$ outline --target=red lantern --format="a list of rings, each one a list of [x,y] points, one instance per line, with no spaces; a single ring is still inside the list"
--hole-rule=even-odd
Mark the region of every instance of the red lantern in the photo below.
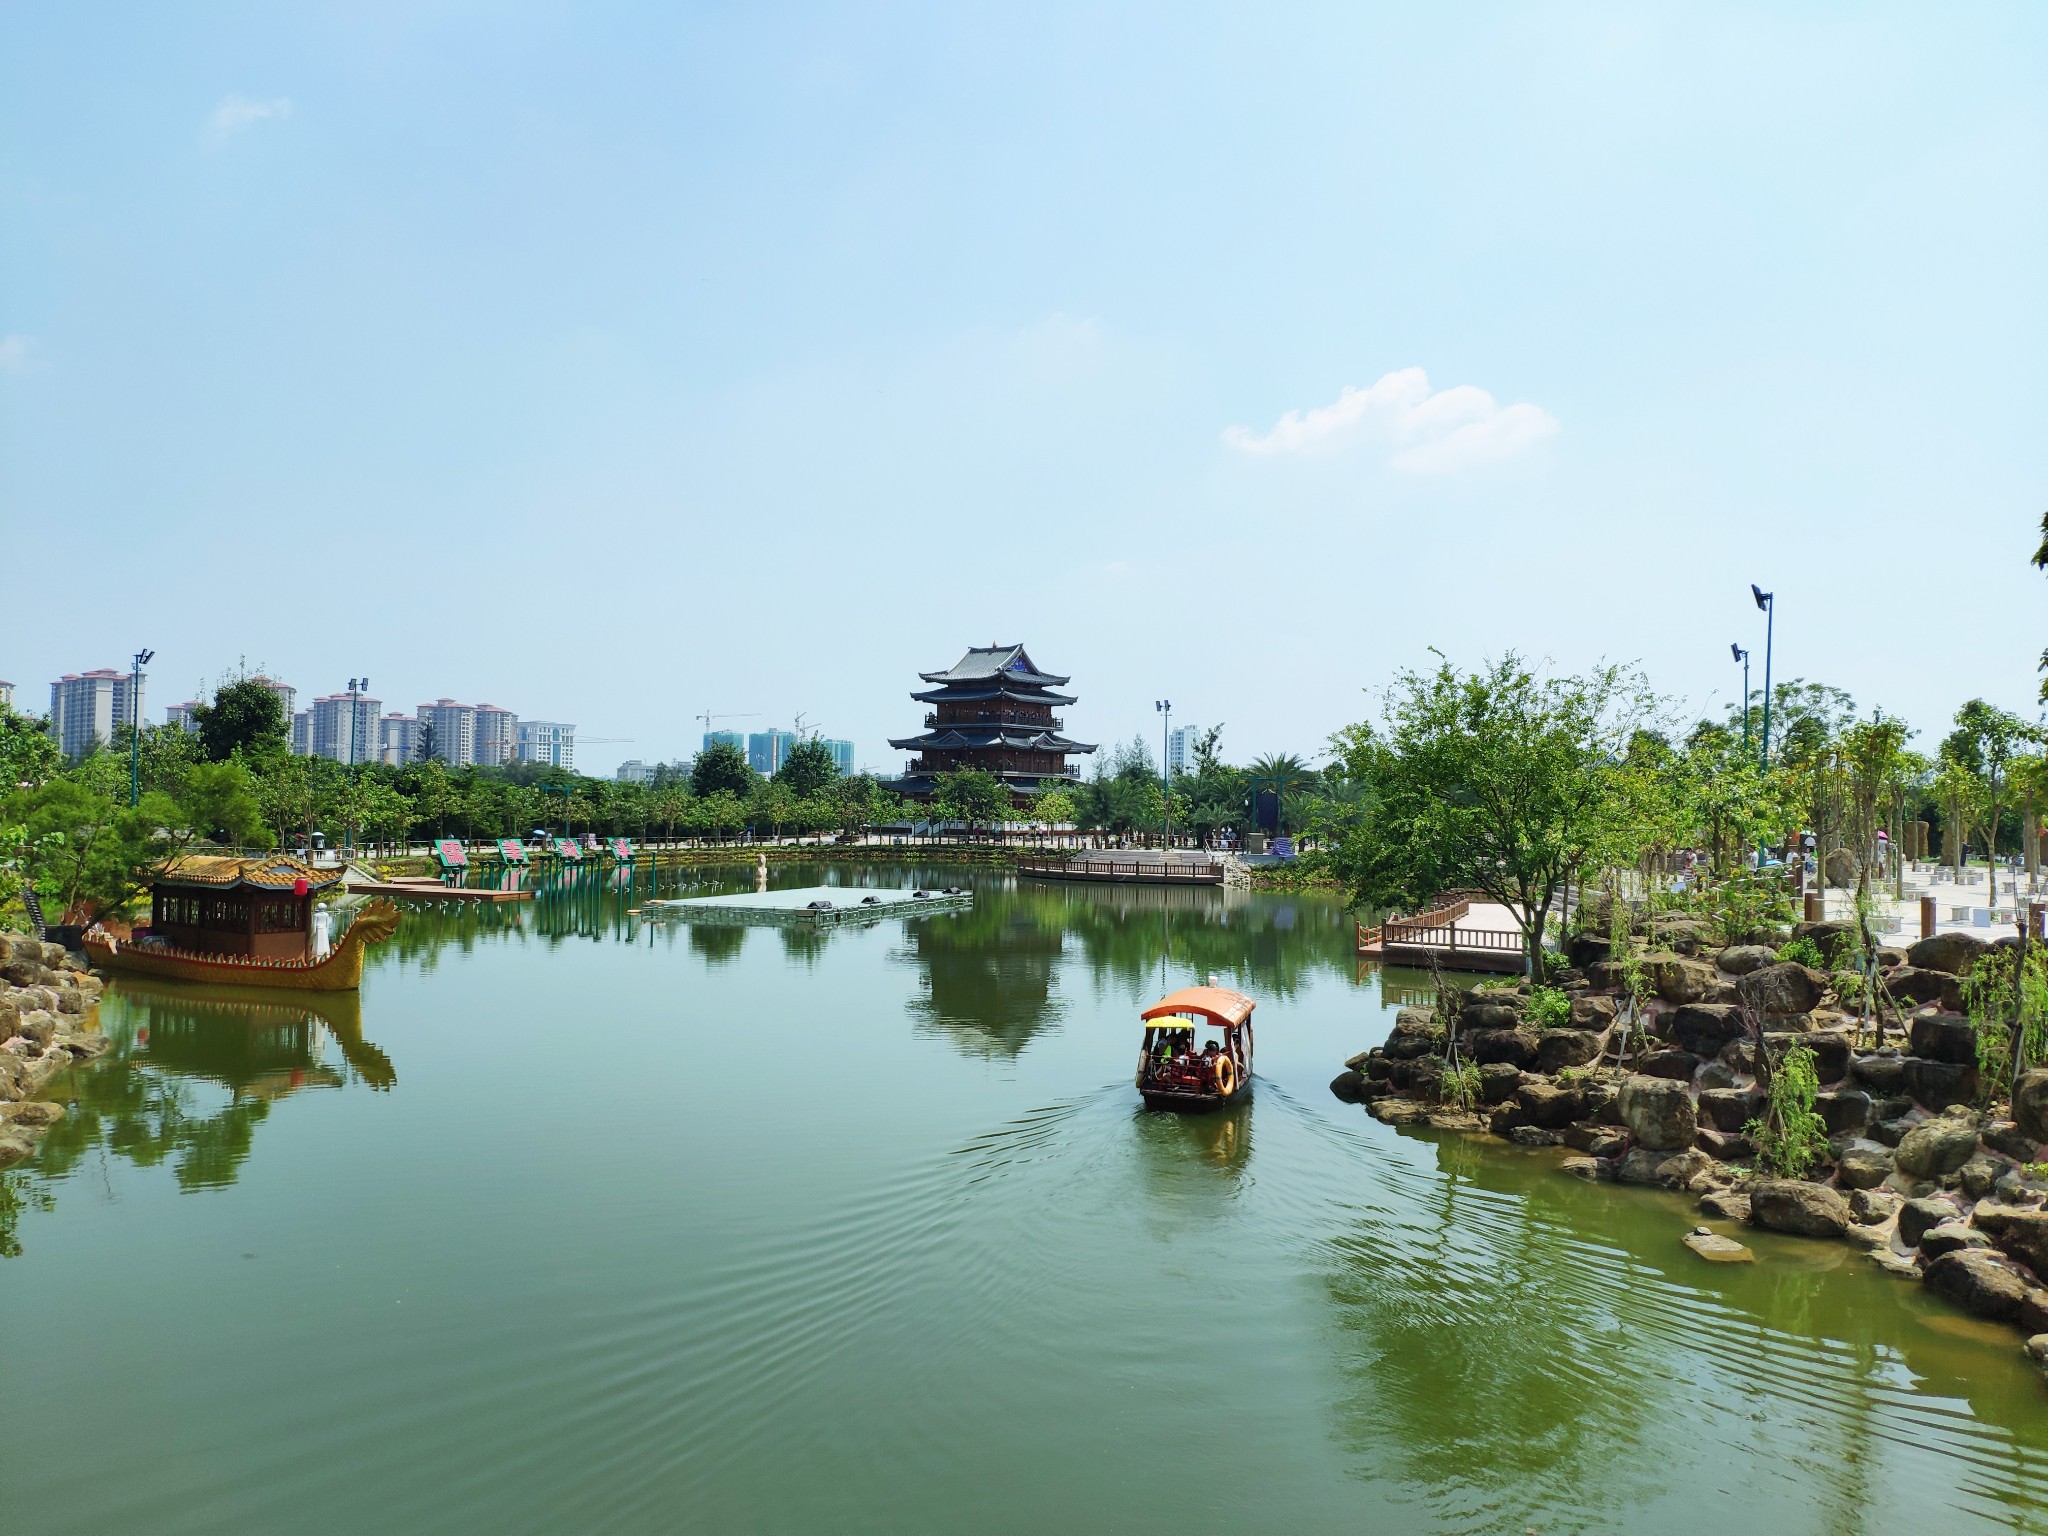
[[[307,881],[303,876],[295,880],[293,891],[294,896],[303,898],[308,892],[309,887]]]

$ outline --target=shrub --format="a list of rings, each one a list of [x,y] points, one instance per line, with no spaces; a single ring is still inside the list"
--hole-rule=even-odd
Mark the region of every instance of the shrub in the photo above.
[[[1778,948],[1777,957],[1782,962],[1795,962],[1816,970],[1827,970],[1826,962],[1818,946],[1811,937],[1800,936]]]
[[[1455,1067],[1446,1063],[1440,1071],[1438,1083],[1439,1096],[1444,1102],[1469,1111],[1478,1103],[1480,1089],[1480,1075],[1478,1065],[1466,1062]]]
[[[1757,1149],[1759,1163],[1768,1170],[1791,1179],[1803,1179],[1827,1148],[1826,1127],[1815,1108],[1819,1085],[1815,1054],[1802,1044],[1789,1047],[1772,1072],[1770,1091],[1764,1114],[1750,1121],[1743,1131]]]
[[[1527,1010],[1529,1019],[1542,1029],[1556,1029],[1568,1026],[1571,1014],[1571,1002],[1569,996],[1560,989],[1538,986],[1532,989]]]

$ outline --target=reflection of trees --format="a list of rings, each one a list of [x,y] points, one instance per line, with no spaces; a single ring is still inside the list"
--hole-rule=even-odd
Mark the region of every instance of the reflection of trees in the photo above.
[[[1064,950],[1063,931],[1054,912],[984,893],[972,909],[908,920],[906,954],[923,971],[923,992],[908,1007],[922,1028],[945,1033],[964,1051],[985,1056],[1016,1057],[1038,1031],[1059,1017],[1060,1006],[1053,996],[1054,969]]]
[[[743,925],[719,923],[700,923],[691,925],[688,930],[688,942],[691,949],[703,957],[709,966],[729,963],[742,952],[749,930]]]
[[[18,1250],[12,1230],[23,1205],[49,1205],[54,1184],[96,1152],[110,1153],[143,1168],[169,1164],[181,1190],[216,1188],[233,1183],[253,1150],[255,1132],[276,1101],[306,1088],[340,1087],[352,1079],[386,1091],[396,1084],[396,1071],[387,1055],[362,1037],[358,994],[290,995],[156,987],[123,980],[110,989],[100,1009],[110,1051],[58,1079],[69,1109],[43,1136],[35,1163],[0,1188],[0,1254]],[[338,1069],[325,1058],[326,1040],[336,1044],[346,1067]]]
[[[1079,940],[1083,958],[1098,978],[1112,978],[1142,987],[1157,982],[1163,961],[1170,983],[1214,973],[1270,998],[1292,996],[1316,973],[1334,970],[1349,975],[1356,959],[1350,920],[1337,900],[1312,895],[1267,896],[1210,888],[1180,889],[1157,887],[1067,884],[1049,887],[1026,881],[1017,891],[1017,900],[1051,905]]]

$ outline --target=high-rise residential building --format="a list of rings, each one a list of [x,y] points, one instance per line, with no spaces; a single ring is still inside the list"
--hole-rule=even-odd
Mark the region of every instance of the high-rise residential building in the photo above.
[[[88,754],[94,743],[111,744],[116,727],[143,719],[146,679],[108,669],[99,669],[81,674],[68,674],[51,684],[50,729],[65,757],[75,759]]]
[[[311,710],[295,710],[290,721],[290,750],[294,755],[307,756],[312,755],[311,734]]]
[[[263,685],[277,695],[285,721],[289,722],[296,711],[296,689],[292,686],[259,673],[252,676],[246,680]]]
[[[575,725],[569,724],[521,719],[517,724],[518,756],[520,761],[539,763],[564,768],[573,768]]]
[[[716,745],[730,745],[744,754],[747,746],[745,738],[741,732],[734,730],[717,730],[704,733],[702,740],[702,749],[707,750]]]
[[[773,775],[780,767],[800,739],[791,731],[772,729],[764,732],[751,733],[746,741],[748,761],[755,771],[764,775]]]
[[[362,764],[377,760],[373,750],[382,701],[365,693],[342,693],[316,698],[310,707],[309,754],[348,764]]]
[[[189,734],[196,734],[199,728],[196,711],[203,707],[203,701],[195,699],[165,707],[165,725],[174,725],[180,727]]]
[[[850,776],[854,771],[855,748],[851,740],[825,738],[822,743],[830,752],[837,770],[841,776]]]
[[[413,762],[417,756],[418,733],[417,718],[398,712],[384,714],[379,723],[378,761],[389,766],[402,766]]]
[[[415,711],[423,738],[430,730],[432,740],[430,755],[453,767],[476,762],[475,742],[476,712],[475,707],[444,697],[432,703],[419,705]]]
[[[13,706],[14,685],[10,682],[0,680],[0,709],[12,710]]]
[[[474,710],[474,762],[480,765],[495,766],[515,761],[518,754],[517,717],[510,711],[488,703],[479,703]]]
[[[1196,750],[1204,733],[1204,728],[1193,724],[1174,729],[1168,733],[1166,766],[1169,776],[1176,776],[1193,770]]]

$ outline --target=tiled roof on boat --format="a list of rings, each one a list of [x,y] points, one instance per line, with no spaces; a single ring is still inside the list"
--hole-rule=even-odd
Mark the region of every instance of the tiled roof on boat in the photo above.
[[[161,884],[192,885],[223,889],[244,885],[269,890],[291,890],[301,878],[315,892],[340,882],[343,872],[338,869],[321,870],[289,854],[278,853],[258,856],[190,855],[175,860],[156,880]]]

